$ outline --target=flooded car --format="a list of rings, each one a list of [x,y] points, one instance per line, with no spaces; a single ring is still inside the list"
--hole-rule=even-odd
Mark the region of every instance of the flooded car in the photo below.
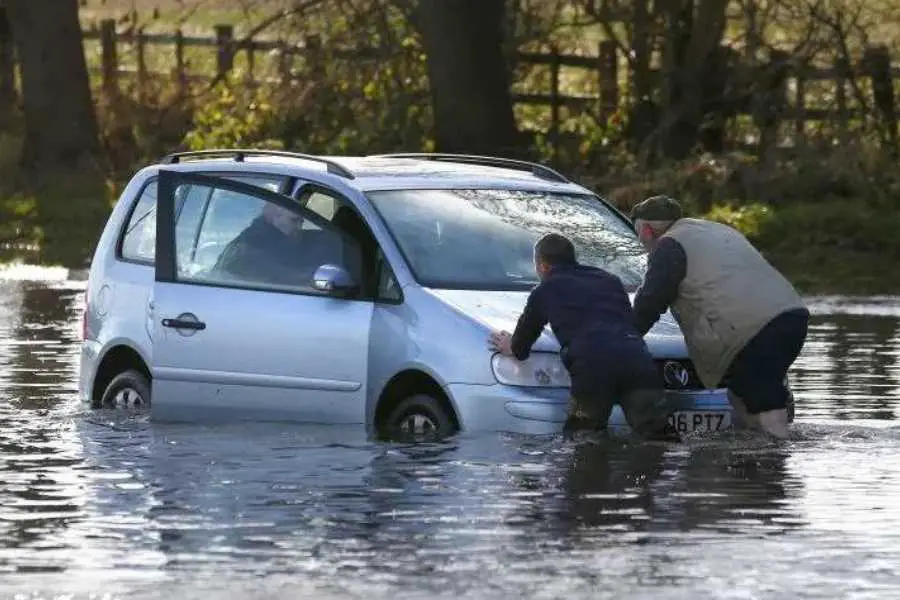
[[[96,408],[143,406],[154,419],[186,421],[271,420],[364,425],[372,434],[389,436],[409,432],[445,436],[460,431],[503,431],[549,435],[561,431],[567,415],[569,380],[555,338],[547,328],[526,362],[491,353],[485,340],[493,329],[512,329],[536,280],[532,259],[533,244],[544,232],[559,231],[574,241],[579,261],[614,272],[632,293],[640,283],[647,258],[627,218],[601,197],[541,164],[461,155],[413,154],[331,158],[265,150],[220,150],[173,154],[135,174],[115,206],[96,248],[87,283],[79,386],[81,399]],[[716,431],[739,425],[723,389],[704,390],[693,368],[677,324],[668,312],[646,338],[676,408],[669,420],[679,432]],[[618,407],[611,416],[611,427],[628,429]]]

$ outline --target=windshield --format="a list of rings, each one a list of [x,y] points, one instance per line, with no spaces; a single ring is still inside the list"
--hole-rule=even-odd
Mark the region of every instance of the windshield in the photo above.
[[[629,291],[633,291],[641,282],[646,266],[645,250],[630,227],[595,196],[531,191],[480,189],[476,190],[398,190],[370,192],[369,197],[386,222],[420,283],[428,287],[458,289],[509,290],[529,289],[539,282],[533,265],[533,245],[542,235],[549,232],[561,233],[573,241],[579,262],[608,270],[618,276]]]

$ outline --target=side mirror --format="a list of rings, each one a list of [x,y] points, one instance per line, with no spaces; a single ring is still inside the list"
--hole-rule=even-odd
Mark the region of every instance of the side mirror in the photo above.
[[[316,271],[313,278],[313,285],[316,290],[330,295],[341,296],[349,296],[355,294],[358,290],[358,285],[354,279],[347,270],[342,267],[335,265],[327,264],[319,267]]]

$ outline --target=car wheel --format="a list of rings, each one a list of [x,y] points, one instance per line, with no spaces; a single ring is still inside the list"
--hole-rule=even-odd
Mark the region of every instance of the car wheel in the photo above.
[[[391,439],[399,440],[432,441],[446,438],[456,433],[457,428],[452,416],[440,401],[433,397],[423,394],[418,394],[409,397],[400,402],[391,412],[382,428],[382,434]]]
[[[135,370],[128,370],[116,376],[109,384],[103,394],[100,404],[100,408],[115,409],[145,409],[150,407],[150,384],[145,375]]]

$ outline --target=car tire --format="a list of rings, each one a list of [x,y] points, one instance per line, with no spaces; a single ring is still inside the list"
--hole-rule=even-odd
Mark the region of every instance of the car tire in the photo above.
[[[404,441],[434,441],[444,439],[456,433],[457,427],[454,419],[442,402],[435,398],[426,394],[416,394],[402,400],[390,413],[386,421],[381,428],[383,436],[393,440]]]
[[[100,402],[100,408],[111,409],[149,409],[151,401],[151,390],[150,383],[145,375],[135,370],[128,370],[118,375],[110,381],[104,392]]]

